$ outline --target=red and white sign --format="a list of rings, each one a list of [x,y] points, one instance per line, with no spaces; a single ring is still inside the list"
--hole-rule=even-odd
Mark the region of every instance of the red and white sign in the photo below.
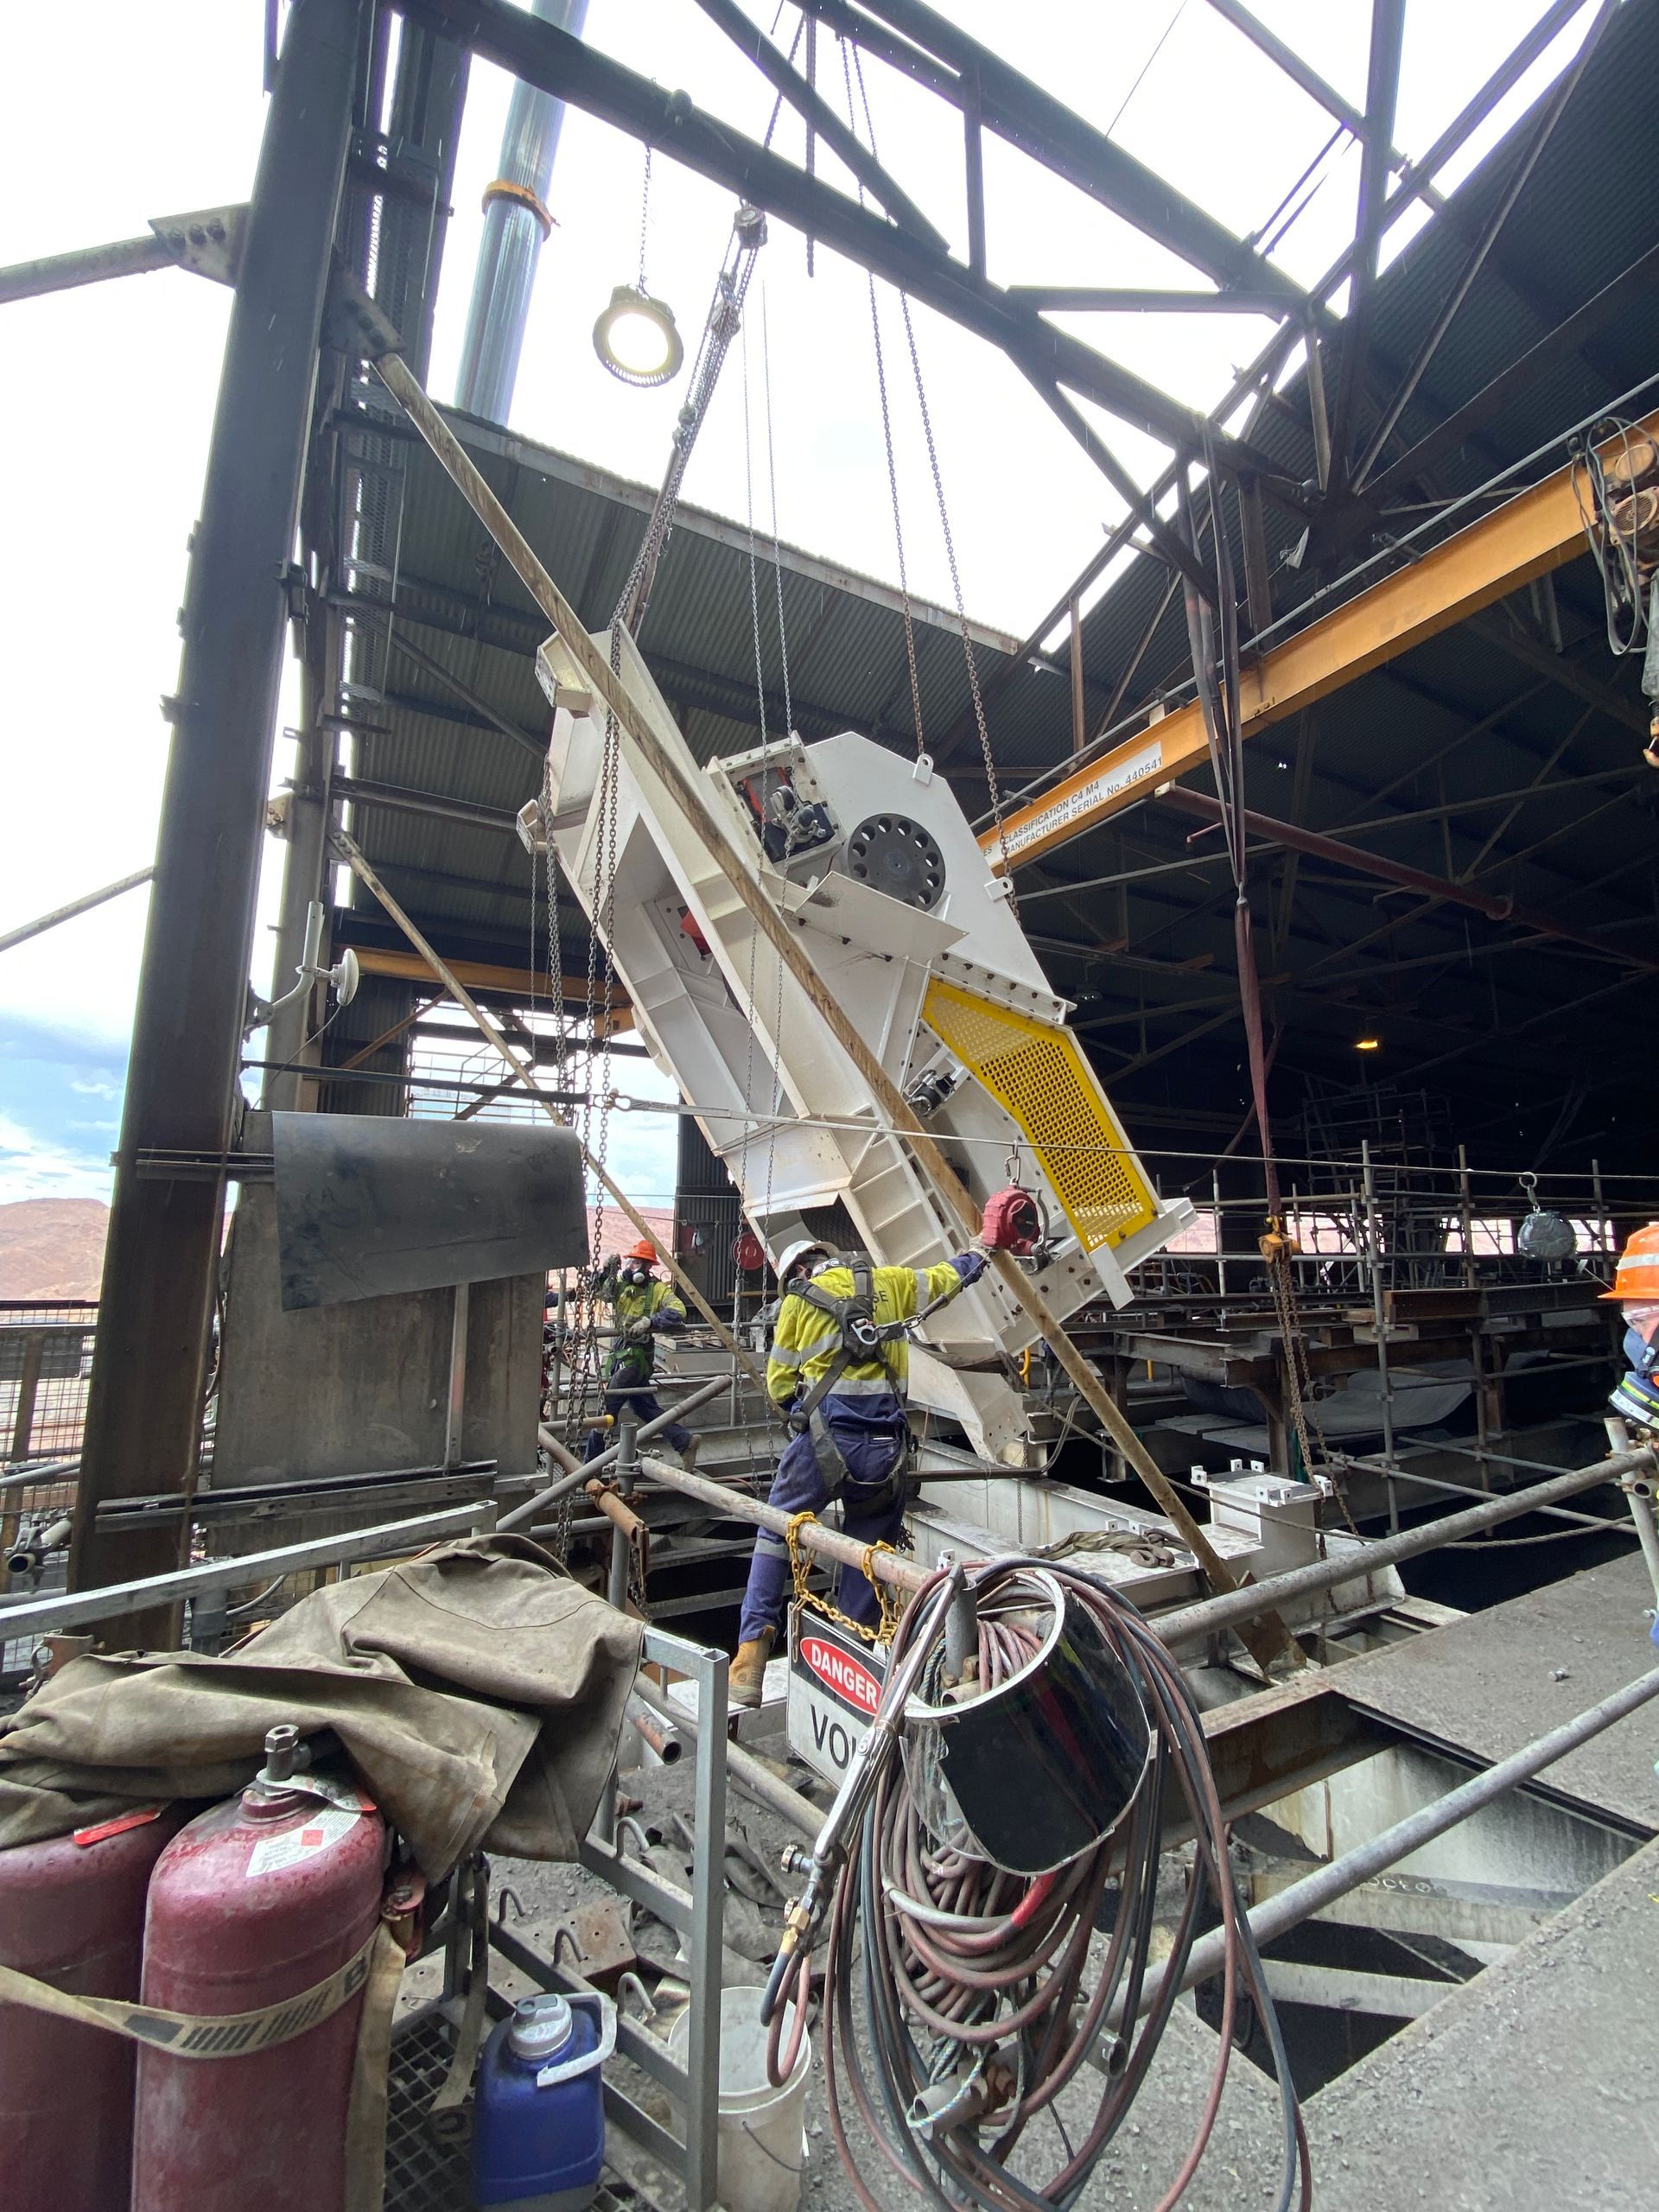
[[[825,1687],[860,1713],[873,1718],[879,1704],[881,1681],[868,1665],[840,1644],[814,1631],[802,1634],[798,1648],[800,1660]]]
[[[886,1646],[869,1644],[798,1605],[792,1612],[787,1713],[790,1747],[830,1783],[839,1784],[880,1704],[887,1653]]]

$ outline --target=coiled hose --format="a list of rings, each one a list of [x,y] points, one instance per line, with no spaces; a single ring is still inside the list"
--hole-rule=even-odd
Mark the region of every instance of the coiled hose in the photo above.
[[[1179,1993],[1192,1942],[1217,1913],[1225,1935],[1221,2031],[1211,2081],[1193,2140],[1157,2212],[1171,2212],[1192,2179],[1211,2137],[1224,2087],[1241,1988],[1252,1999],[1273,2054],[1285,2123],[1279,2212],[1313,2202],[1306,2141],[1274,2006],[1230,1871],[1227,1833],[1197,1710],[1179,1669],[1132,1605],[1100,1584],[1048,1560],[1000,1560],[976,1579],[979,1679],[988,1689],[1007,1681],[1035,1656],[1042,1640],[1030,1627],[1031,1573],[1040,1569],[1090,1612],[1140,1694],[1152,1727],[1153,1751],[1128,1812],[1102,1842],[1054,1872],[1027,1878],[938,1843],[923,1826],[904,1762],[886,1770],[839,1879],[830,1922],[823,2013],[826,2085],[832,2135],[865,2212],[880,2212],[859,2173],[848,2129],[848,2096],[887,2162],[935,2205],[1039,2212],[1074,2205],[1134,2105]],[[1192,1869],[1167,1965],[1141,2018],[1155,1914],[1160,1840],[1173,1789],[1196,1841]],[[1103,2086],[1093,2119],[1075,2149],[1064,2125],[1056,2127],[1065,2154],[1040,2183],[1028,2144],[1018,2177],[1007,2164],[1029,2128],[1071,2082],[1100,2044]],[[803,1965],[791,1978],[794,2016],[786,2063],[798,2047],[809,1970]],[[894,1666],[926,1610],[926,1591],[909,1607],[894,1638]],[[921,1694],[931,1700],[943,1669],[943,1647],[931,1660]]]

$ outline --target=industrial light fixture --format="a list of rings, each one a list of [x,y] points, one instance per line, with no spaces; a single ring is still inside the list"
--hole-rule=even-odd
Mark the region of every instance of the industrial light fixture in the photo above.
[[[615,288],[609,304],[596,321],[594,330],[594,345],[601,362],[615,378],[633,386],[649,388],[663,385],[677,375],[683,361],[683,345],[669,306],[648,296],[641,287],[624,284]]]
[[[1374,1052],[1380,1049],[1381,1039],[1375,1036],[1367,1036],[1355,1039],[1355,1050],[1362,1052]]]

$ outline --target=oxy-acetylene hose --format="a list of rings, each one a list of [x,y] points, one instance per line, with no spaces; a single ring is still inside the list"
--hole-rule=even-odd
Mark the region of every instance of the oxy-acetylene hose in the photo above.
[[[1127,1811],[1104,1839],[1054,1872],[1029,1877],[1010,1872],[930,1832],[917,1799],[919,1770],[896,1758],[887,1760],[839,1873],[829,1926],[823,2012],[827,2099],[836,2150],[865,2212],[878,2212],[849,2135],[849,2104],[890,2165],[935,2205],[998,2212],[1049,2212],[1074,2205],[1132,2108],[1179,1994],[1192,1942],[1217,1917],[1225,1936],[1221,2027],[1214,2069],[1192,2142],[1157,2210],[1169,2212],[1190,2184],[1210,2139],[1224,2091],[1241,1993],[1252,1999],[1275,2068],[1284,2117],[1284,2152],[1277,2212],[1312,2203],[1306,2145],[1278,2022],[1230,1867],[1228,1836],[1197,1710],[1180,1670],[1134,1607],[1103,1586],[1046,1560],[1001,1559],[976,1576],[978,1681],[987,1694],[1020,1672],[1042,1646],[1033,1574],[1052,1578],[1089,1615],[1140,1696],[1151,1728],[1151,1752]],[[1167,1812],[1184,1816],[1194,1839],[1191,1872],[1166,1967],[1141,2018],[1156,1913],[1160,1845]],[[916,1661],[918,1635],[928,1642],[916,1694],[931,1705],[944,1687],[941,1611],[921,1592],[895,1634],[891,1670]],[[1057,2110],[1052,2123],[1064,2152],[1043,2179],[1033,2127],[1093,2058],[1103,2079],[1094,2113],[1076,2144]],[[798,2035],[806,1969],[789,1974]]]

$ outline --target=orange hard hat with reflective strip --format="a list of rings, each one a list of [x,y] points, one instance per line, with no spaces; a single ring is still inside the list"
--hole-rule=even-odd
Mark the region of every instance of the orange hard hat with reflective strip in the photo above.
[[[1659,1221],[1633,1231],[1618,1258],[1613,1288],[1602,1294],[1605,1299],[1623,1303],[1659,1304]]]
[[[641,1239],[625,1254],[626,1258],[655,1262],[658,1257],[657,1249],[648,1239]]]

